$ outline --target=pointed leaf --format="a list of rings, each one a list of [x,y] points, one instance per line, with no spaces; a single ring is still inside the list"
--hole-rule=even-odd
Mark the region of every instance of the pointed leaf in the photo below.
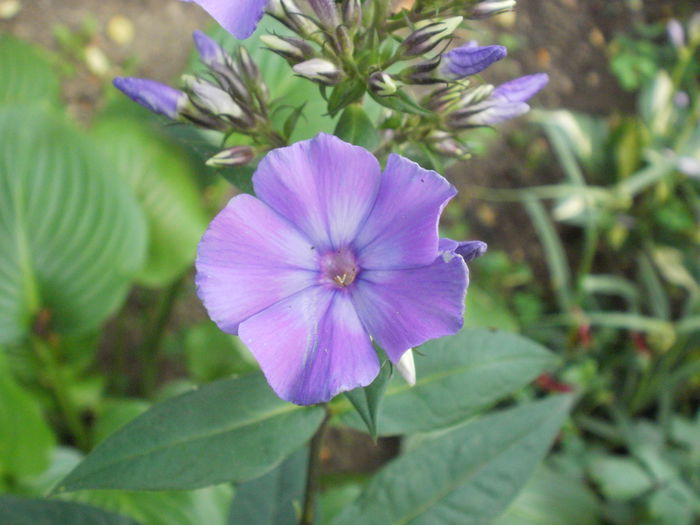
[[[366,426],[368,431],[374,440],[377,436],[377,415],[389,381],[393,374],[393,367],[388,360],[383,362],[378,376],[370,385],[364,388],[359,388],[345,393],[345,396],[348,398]]]
[[[334,132],[335,135],[347,142],[372,150],[379,144],[379,135],[371,120],[361,106],[353,104],[347,107],[342,113]]]
[[[138,525],[138,523],[128,518],[110,512],[106,512],[90,506],[77,503],[49,500],[20,498],[6,495],[0,495],[0,514],[3,523],[14,525]]]
[[[331,525],[454,525],[474,525],[488,523],[499,515],[516,496],[548,449],[566,416],[571,402],[570,396],[556,396],[544,401],[532,403],[498,413],[459,427],[426,442],[395,460],[372,479],[358,499],[335,520]]]
[[[300,508],[303,500],[308,456],[308,449],[304,447],[288,458],[275,469],[261,477],[248,481],[237,486],[235,496],[232,503],[228,520],[229,525],[296,525],[298,521],[296,508]]]
[[[229,481],[247,480],[265,473],[306,442],[314,433],[325,415],[321,407],[301,407],[284,402],[275,396],[260,373],[237,378],[220,380],[158,404],[124,427],[94,449],[86,458],[57,488],[55,492],[66,492],[84,489],[113,488],[139,490],[191,489]]]
[[[557,364],[557,358],[542,346],[517,334],[479,329],[464,329],[457,335],[428,342],[419,348],[415,355],[417,373],[415,386],[411,387],[397,377],[388,387],[378,417],[379,435],[401,434],[432,430],[456,424],[471,416],[527,384],[543,371]],[[336,407],[338,411],[344,408],[343,421],[356,428],[365,428],[362,420],[348,407]]]
[[[419,105],[417,101],[409,94],[403,90],[399,90],[396,94],[389,96],[379,96],[369,91],[370,96],[379,104],[388,108],[399,112],[419,115],[424,116],[431,116],[433,113]]]

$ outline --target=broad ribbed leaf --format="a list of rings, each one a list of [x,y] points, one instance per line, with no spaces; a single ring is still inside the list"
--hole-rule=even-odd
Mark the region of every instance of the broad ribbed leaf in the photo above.
[[[457,335],[431,341],[420,347],[415,356],[417,373],[415,386],[411,387],[399,378],[395,378],[387,389],[377,419],[380,435],[401,434],[431,430],[456,424],[527,384],[544,370],[555,365],[558,359],[539,344],[516,334],[478,329],[464,329]],[[364,424],[356,413],[349,411],[343,415],[343,421],[358,429],[364,429]]]
[[[110,512],[106,512],[93,507],[77,503],[49,500],[19,498],[14,496],[0,495],[0,522],[9,525],[138,525],[138,523],[128,518]]]
[[[56,105],[59,99],[60,89],[59,81],[46,52],[35,46],[6,34],[1,34],[0,39],[0,100],[0,105],[29,104],[35,104],[47,107]]]
[[[306,442],[314,433],[325,415],[321,407],[301,407],[287,403],[276,397],[261,375],[256,373],[238,378],[216,381],[201,388],[162,402],[134,420],[98,446],[57,488],[57,493],[86,489],[115,488],[137,490],[191,489],[229,481],[242,481],[265,473]]]
[[[147,126],[135,120],[115,117],[101,119],[92,131],[115,173],[133,190],[143,209],[148,223],[149,239],[146,263],[137,278],[144,284],[150,286],[162,286],[179,276],[194,260],[197,244],[206,227],[206,219],[195,182],[193,165],[184,151],[176,144],[163,138]]]
[[[457,428],[428,441],[395,460],[372,479],[358,499],[336,519],[332,521],[332,525],[479,525],[488,523],[499,515],[516,496],[548,449],[565,418],[571,402],[570,396],[557,396],[550,399],[525,405],[495,414]]]
[[[145,230],[143,216],[130,190],[117,177],[84,137],[67,124],[24,106],[0,109],[0,267],[0,343],[16,342],[25,334],[40,311],[45,310],[44,320],[49,322],[51,330],[61,333],[81,333],[95,328],[121,304],[132,278],[144,262]]]

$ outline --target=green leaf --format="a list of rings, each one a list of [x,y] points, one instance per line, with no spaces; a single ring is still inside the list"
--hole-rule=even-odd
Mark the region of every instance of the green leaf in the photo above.
[[[46,108],[58,106],[60,91],[60,86],[57,74],[53,68],[47,52],[35,46],[6,34],[0,34],[0,77],[2,81],[0,85],[0,105],[9,105],[26,104],[39,105]]]
[[[557,358],[543,347],[530,340],[515,334],[479,329],[464,329],[457,335],[428,342],[415,352],[416,374],[416,385],[411,387],[397,377],[388,387],[378,417],[379,435],[400,434],[434,430],[459,423],[527,384],[544,370],[557,364]],[[347,411],[343,416],[343,421],[356,428],[363,428],[364,424],[358,416],[347,407]]]
[[[51,430],[44,420],[39,403],[13,380],[9,370],[4,361],[4,356],[0,350],[0,477],[17,478],[40,473],[49,465],[50,455],[55,443],[55,439]]]
[[[21,498],[5,495],[0,495],[0,514],[4,523],[14,525],[139,525],[135,521],[119,515],[97,509],[93,507],[81,504],[68,502],[36,499]]]
[[[92,428],[93,440],[94,443],[99,443],[103,441],[116,431],[146,411],[150,406],[148,402],[140,399],[120,399],[116,400],[112,399],[102,403],[100,407],[100,412],[96,419]]]
[[[0,109],[0,251],[3,255],[0,259],[0,343],[16,342],[24,336],[38,313],[45,309],[51,330],[61,333],[85,333],[99,326],[121,303],[135,274],[142,266],[145,249],[145,229],[143,216],[130,190],[125,187],[85,138],[66,123],[26,107]]]
[[[407,113],[425,116],[432,116],[433,113],[419,105],[417,101],[409,94],[403,90],[399,90],[396,94],[389,96],[379,96],[369,91],[370,96],[379,104],[390,109],[403,113]]]
[[[359,523],[367,525],[451,525],[457,523],[464,525],[488,523],[500,514],[516,496],[548,449],[567,414],[572,398],[568,396],[556,396],[544,401],[536,402],[498,413],[456,428],[420,445],[391,463],[372,479],[358,499],[335,520],[331,525],[355,525]]]
[[[601,508],[595,497],[581,480],[561,474],[544,466],[540,466],[530,480],[510,506],[504,515],[497,519],[492,525],[598,525],[600,521]]]
[[[386,389],[389,381],[393,374],[393,367],[389,361],[384,361],[377,377],[370,385],[364,388],[359,388],[345,393],[345,395],[350,401],[365,424],[372,438],[376,440],[377,434],[377,414]]]
[[[193,391],[159,403],[96,447],[86,458],[57,488],[56,492],[110,488],[141,490],[191,489],[229,481],[247,480],[265,473],[306,442],[314,433],[325,415],[321,407],[301,407],[284,402],[275,396],[260,373],[238,378],[221,380]]]
[[[341,110],[360,99],[364,95],[366,88],[365,84],[361,79],[355,78],[344,81],[334,87],[328,100],[328,105],[327,110],[332,118]]]
[[[371,120],[361,106],[353,104],[347,107],[342,113],[334,132],[335,135],[345,141],[365,148],[369,150],[375,149],[379,143],[379,135]]]
[[[297,509],[301,507],[304,495],[308,449],[304,448],[296,452],[275,469],[265,475],[237,486],[236,494],[231,505],[228,521],[229,525],[298,525]]]
[[[147,125],[132,119],[120,117],[106,117],[97,122],[92,131],[115,174],[132,189],[140,203],[147,219],[149,238],[146,264],[137,278],[147,286],[164,286],[179,276],[194,260],[197,244],[206,227],[207,221],[195,181],[195,171],[186,152],[177,144],[165,138]]]
[[[653,487],[653,481],[643,468],[634,459],[627,457],[599,456],[592,461],[589,467],[590,476],[598,486],[601,492],[609,499],[626,501],[642,495]]]
[[[498,294],[493,294],[488,292],[478,285],[470,284],[466,300],[466,305],[465,326],[474,327],[494,328],[507,331],[519,331],[518,321],[508,307],[503,297]]]

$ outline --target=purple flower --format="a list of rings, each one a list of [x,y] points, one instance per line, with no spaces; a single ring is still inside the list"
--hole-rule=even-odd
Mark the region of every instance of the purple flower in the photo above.
[[[198,4],[204,9],[225,29],[237,38],[242,39],[248,38],[252,34],[263,15],[269,0],[182,0],[185,1],[192,1]]]
[[[443,55],[443,61],[441,65],[441,72],[444,77],[450,79],[455,80],[479,73],[495,62],[501,60],[507,55],[506,47],[498,45],[479,46],[474,40],[464,45],[454,49]]]
[[[549,80],[547,73],[538,73],[517,78],[502,84],[493,91],[490,98],[512,103],[519,103],[527,101],[545,86]]]
[[[270,385],[281,398],[302,405],[328,401],[338,393],[371,384],[381,367],[371,340],[376,341],[396,365],[407,350],[430,339],[456,333],[462,326],[468,271],[457,242],[438,239],[438,220],[443,207],[457,192],[444,178],[398,155],[390,156],[383,173],[376,159],[363,148],[350,145],[333,136],[321,134],[315,138],[270,152],[261,162],[252,180],[257,197],[236,195],[210,225],[200,242],[196,264],[198,294],[212,318],[223,331],[239,335],[258,361]],[[465,250],[473,256],[485,245],[472,245]]]
[[[113,80],[113,85],[136,102],[154,112],[163,115],[172,119],[177,119],[182,108],[187,102],[187,95],[181,91],[159,82],[147,79],[128,77],[118,77]]]

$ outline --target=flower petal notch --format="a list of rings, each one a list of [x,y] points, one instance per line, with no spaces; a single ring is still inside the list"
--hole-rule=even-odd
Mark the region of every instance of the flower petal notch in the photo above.
[[[210,224],[198,248],[196,281],[198,294],[212,319],[226,332],[237,334],[259,362],[269,384],[281,398],[302,405],[325,402],[341,392],[369,385],[379,373],[380,365],[372,340],[382,346],[391,361],[412,376],[408,351],[430,339],[456,333],[462,326],[468,275],[465,259],[482,254],[486,246],[476,240],[466,244],[438,238],[438,222],[442,209],[457,192],[445,178],[397,155],[391,155],[384,172],[371,152],[322,133],[315,138],[271,151],[260,163],[252,180],[257,198],[247,195],[235,196]]]
[[[193,2],[199,5],[213,17],[221,26],[238,39],[246,39],[253,33],[264,13],[269,0],[182,0],[184,1]]]

